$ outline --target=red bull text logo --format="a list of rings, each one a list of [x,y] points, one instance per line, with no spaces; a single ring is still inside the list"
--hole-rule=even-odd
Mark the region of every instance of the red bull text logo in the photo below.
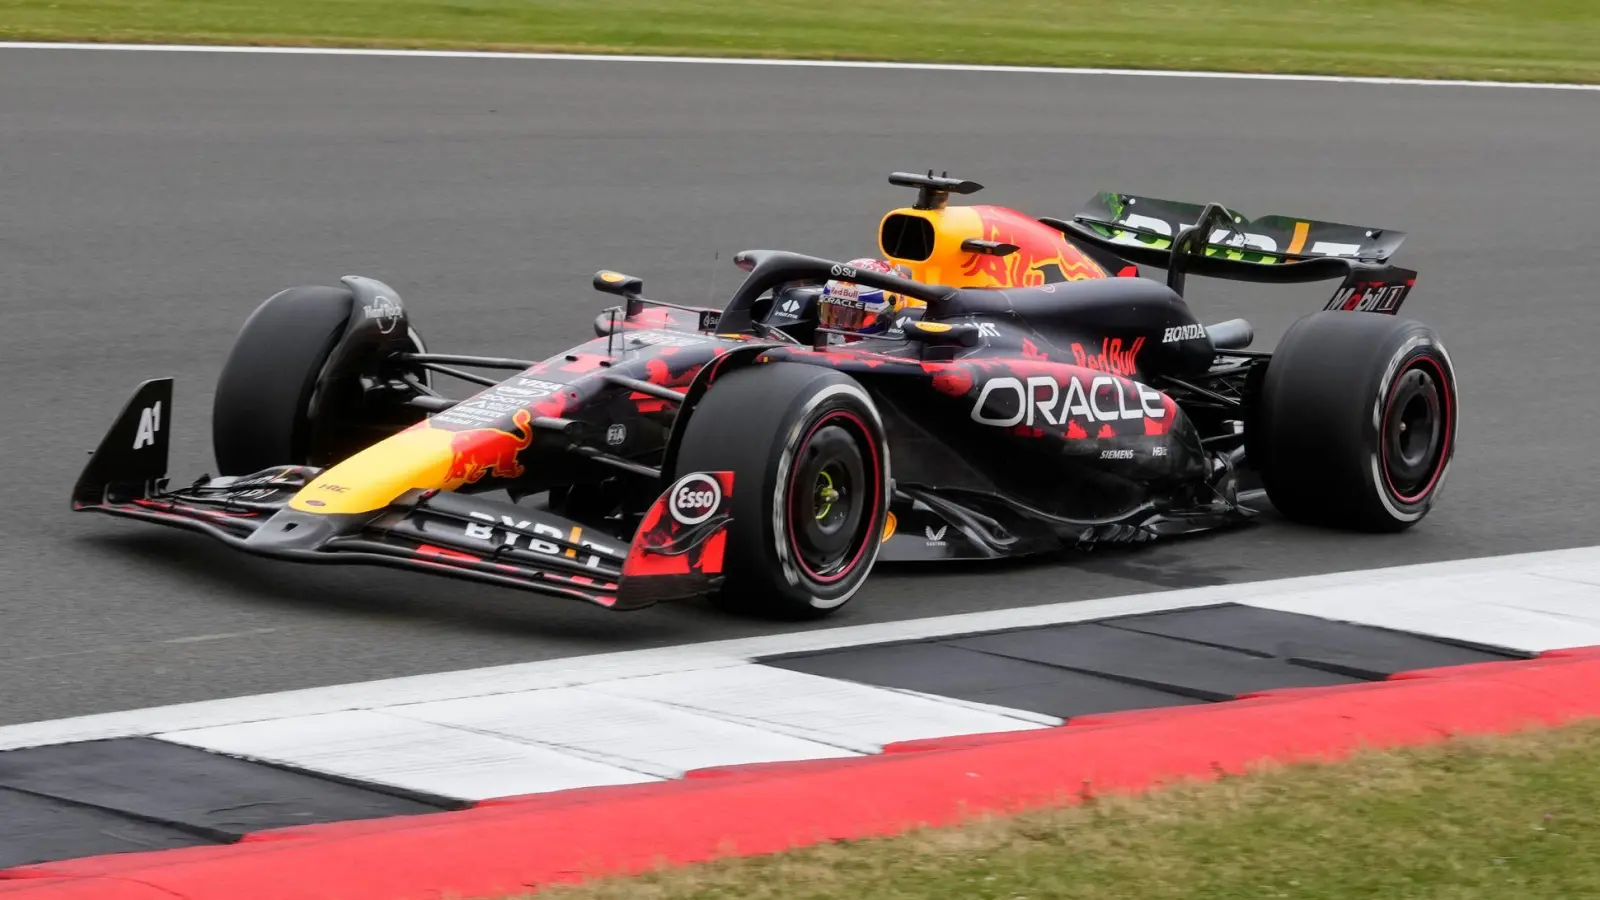
[[[1089,354],[1080,343],[1072,343],[1071,349],[1076,365],[1125,377],[1134,375],[1136,368],[1136,358],[1145,340],[1144,336],[1133,339],[1131,346],[1124,350],[1122,338],[1107,338],[1102,340],[1101,352],[1097,354]]]

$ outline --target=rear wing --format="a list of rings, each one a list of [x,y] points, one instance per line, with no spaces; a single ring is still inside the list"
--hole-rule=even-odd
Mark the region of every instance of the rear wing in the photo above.
[[[1273,215],[1253,221],[1218,204],[1199,205],[1102,191],[1069,221],[1047,218],[1040,220],[1069,236],[1137,264],[1166,269],[1168,286],[1181,295],[1187,274],[1241,281],[1271,283],[1299,283],[1340,278],[1343,283],[1325,308],[1394,314],[1416,281],[1417,272],[1389,265],[1389,260],[1408,236],[1405,232]]]

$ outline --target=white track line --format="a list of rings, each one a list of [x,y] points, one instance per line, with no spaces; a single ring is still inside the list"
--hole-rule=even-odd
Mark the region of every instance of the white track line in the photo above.
[[[1490,88],[1600,92],[1600,84],[1429,79],[1212,71],[1028,66],[767,58],[659,56],[624,54],[533,53],[451,50],[419,50],[323,47],[40,42],[0,42],[0,50],[56,50],[326,56],[365,56],[378,57],[654,63],[703,65],[922,71],[941,72],[1135,77],[1329,83],[1368,85]]]
[[[747,666],[753,659],[836,648],[1030,627],[1231,602],[1314,613],[1326,618],[1414,631],[1530,651],[1600,643],[1600,547],[1589,547],[1083,600],[1037,606],[804,631],[652,649],[626,651],[100,714],[0,727],[0,750],[83,740],[173,732],[346,711],[569,688],[619,680]],[[1071,566],[1061,566],[1062,581],[1071,580]]]
[[[928,695],[762,665],[751,659],[794,644],[791,639],[764,637],[755,641],[725,642],[687,668],[681,654],[633,653],[621,677],[605,677],[584,658],[557,662],[578,684],[507,692],[511,683],[550,678],[549,664],[475,687],[473,696],[419,703],[410,699],[427,679],[414,679],[401,704],[150,733],[149,737],[207,751],[471,801],[548,791],[685,777],[687,772],[730,765],[871,756],[890,743],[1036,729],[1061,724],[1061,718]],[[1226,599],[1289,612],[1527,651],[1600,644],[1600,551],[1552,556],[1514,557],[1308,580],[1268,581],[1247,587],[1178,593],[1185,604]],[[1174,602],[1171,593],[1048,606],[1051,621]],[[914,634],[936,625],[942,634],[1016,624],[1017,610],[921,622]],[[805,637],[834,646],[906,636],[906,624],[882,628],[838,628]],[[434,677],[447,685],[461,681],[460,674]],[[261,707],[233,713],[261,717]]]

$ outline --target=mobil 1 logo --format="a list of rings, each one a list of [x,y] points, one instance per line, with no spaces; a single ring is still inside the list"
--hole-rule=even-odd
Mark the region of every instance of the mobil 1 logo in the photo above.
[[[1324,309],[1393,314],[1397,311],[1410,288],[1409,284],[1370,284],[1351,287],[1341,287]]]

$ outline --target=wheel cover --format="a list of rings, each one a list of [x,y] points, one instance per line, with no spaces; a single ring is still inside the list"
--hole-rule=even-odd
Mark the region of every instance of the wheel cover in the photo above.
[[[797,449],[786,495],[786,523],[790,548],[806,577],[823,584],[841,581],[854,570],[871,542],[871,525],[877,516],[879,472],[877,462],[866,449],[870,444],[864,424],[850,411],[837,410],[827,413],[811,426]]]
[[[1447,460],[1453,412],[1450,406],[1447,377],[1439,363],[1430,357],[1422,356],[1409,361],[1394,380],[1386,404],[1379,436],[1383,474],[1389,491],[1401,502],[1411,504],[1424,500],[1435,486]]]

